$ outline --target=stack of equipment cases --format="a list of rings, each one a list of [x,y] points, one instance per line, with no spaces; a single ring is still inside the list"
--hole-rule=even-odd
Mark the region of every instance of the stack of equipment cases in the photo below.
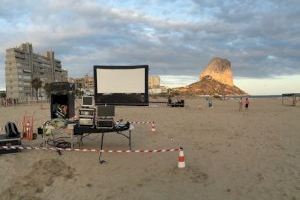
[[[106,129],[110,130],[114,129],[115,121],[114,123],[115,110],[115,106],[111,105],[100,105],[98,106],[97,107],[97,117],[96,128],[99,129]]]
[[[94,108],[80,108],[79,111],[79,125],[82,126],[94,126],[95,124],[95,115],[96,109]]]

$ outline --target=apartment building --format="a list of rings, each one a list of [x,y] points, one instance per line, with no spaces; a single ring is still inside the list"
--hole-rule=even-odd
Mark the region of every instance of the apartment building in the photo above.
[[[68,81],[68,72],[62,68],[61,61],[55,58],[53,51],[48,51],[43,55],[38,54],[33,52],[32,44],[28,43],[23,43],[18,47],[6,49],[5,68],[5,72],[6,90],[7,98],[17,99],[20,101],[24,101],[32,98],[36,95],[31,85],[32,80],[36,78],[40,78],[43,86],[47,83],[64,81]],[[39,92],[39,97],[46,97],[45,91],[42,86]]]
[[[94,77],[93,77],[86,75],[84,77],[80,78],[69,78],[69,82],[71,83],[75,83],[77,89],[84,91],[87,94],[93,94],[94,92]]]

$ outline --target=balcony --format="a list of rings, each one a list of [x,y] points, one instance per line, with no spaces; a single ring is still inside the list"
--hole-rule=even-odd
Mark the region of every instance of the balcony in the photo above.
[[[32,73],[32,71],[27,69],[23,69],[23,72],[26,73]]]
[[[25,59],[25,55],[23,54],[16,53],[15,56],[15,57],[19,59],[23,59],[24,60]]]

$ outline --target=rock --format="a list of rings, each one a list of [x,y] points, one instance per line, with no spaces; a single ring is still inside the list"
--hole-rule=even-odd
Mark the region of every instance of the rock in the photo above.
[[[204,71],[200,75],[200,81],[191,84],[185,87],[175,88],[172,90],[176,93],[186,95],[212,95],[216,96],[221,95],[221,96],[226,95],[243,95],[247,93],[237,87],[233,83],[233,77],[232,73],[231,64],[229,60],[217,57],[212,59]]]
[[[226,84],[223,84],[213,79],[209,76],[205,76],[207,77],[204,77],[199,81],[191,84],[185,87],[177,88],[174,89],[174,92],[177,93],[184,95],[210,95],[214,96],[233,95],[242,95],[246,94],[244,91],[235,86],[231,86]]]
[[[233,81],[233,75],[231,67],[231,64],[229,60],[217,57],[216,57],[212,59],[207,66],[200,75],[200,80],[207,76],[209,76],[213,79],[223,84],[229,85],[230,86],[234,86]]]

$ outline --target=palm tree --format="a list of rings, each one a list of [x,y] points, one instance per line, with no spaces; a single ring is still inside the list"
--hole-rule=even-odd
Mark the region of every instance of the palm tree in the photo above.
[[[40,78],[36,78],[32,80],[31,82],[32,88],[35,90],[36,94],[36,98],[38,102],[38,91],[40,87],[41,89],[42,85],[42,80],[41,82]]]
[[[6,98],[6,92],[0,92],[0,98]]]
[[[51,94],[51,84],[49,83],[45,83],[44,88],[44,89],[45,90],[48,100]]]
[[[83,91],[82,90],[83,86],[82,83],[77,83],[76,91],[75,92],[77,97],[81,97],[83,95]]]

